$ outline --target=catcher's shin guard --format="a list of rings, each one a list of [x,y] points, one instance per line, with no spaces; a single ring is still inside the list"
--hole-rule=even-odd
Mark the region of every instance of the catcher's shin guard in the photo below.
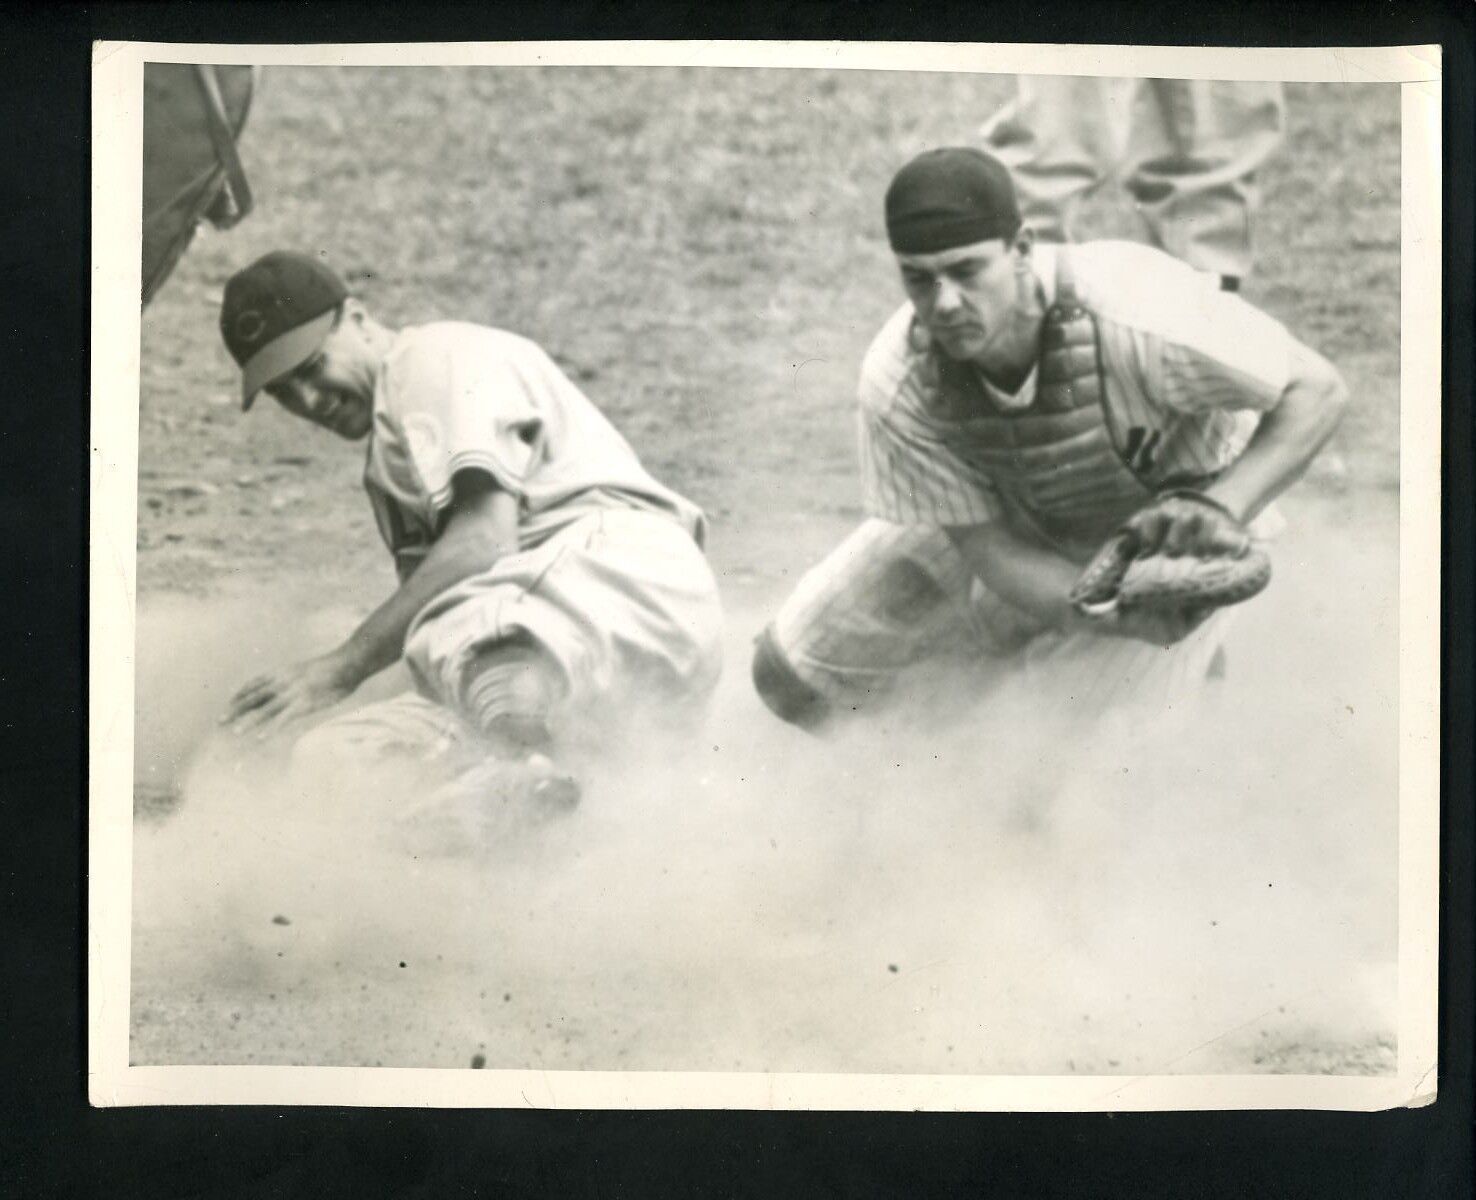
[[[781,719],[800,728],[813,732],[825,724],[831,714],[830,704],[822,695],[799,677],[781,649],[771,623],[757,637],[752,665],[752,680],[758,695],[772,712]]]

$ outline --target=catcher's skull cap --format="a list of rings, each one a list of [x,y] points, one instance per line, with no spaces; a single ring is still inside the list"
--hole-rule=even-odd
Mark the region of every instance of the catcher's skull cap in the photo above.
[[[898,254],[925,254],[994,239],[1011,240],[1020,229],[1021,219],[1014,185],[1008,169],[997,159],[973,147],[948,147],[923,152],[908,163],[896,174],[885,196],[885,217],[891,248]]]
[[[339,307],[348,296],[346,285],[333,271],[308,255],[279,250],[263,256],[232,277],[225,286],[220,317],[221,332],[229,352],[242,369],[243,410],[250,408],[258,391],[299,366],[316,352],[333,327]]]

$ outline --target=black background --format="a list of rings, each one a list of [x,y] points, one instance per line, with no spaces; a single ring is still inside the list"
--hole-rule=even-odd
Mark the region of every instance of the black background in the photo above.
[[[208,1197],[683,1196],[1298,1197],[1435,1197],[1471,1195],[1472,867],[1471,553],[1472,227],[1472,3],[1114,3],[823,4],[808,0],[728,8],[706,3],[580,3],[497,7],[309,4],[64,5],[0,8],[0,438],[0,790],[4,938],[0,1025],[0,1196]],[[1444,652],[1441,1074],[1438,1104],[1380,1114],[1258,1113],[1051,1115],[484,1112],[328,1109],[90,1110],[85,1099],[86,574],[90,40],[95,39],[269,42],[561,39],[573,37],[1013,41],[1251,45],[1445,44]]]

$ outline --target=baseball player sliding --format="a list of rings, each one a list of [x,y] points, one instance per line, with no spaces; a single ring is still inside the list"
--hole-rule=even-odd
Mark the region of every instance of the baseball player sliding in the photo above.
[[[220,316],[223,339],[242,370],[244,408],[263,390],[289,412],[351,441],[367,440],[365,488],[401,581],[397,590],[339,646],[313,659],[266,674],[240,689],[222,720],[236,730],[270,731],[335,705],[373,675],[404,657],[416,689],[411,693],[328,720],[297,744],[307,758],[359,763],[387,753],[445,759],[465,766],[458,785],[558,809],[577,801],[581,782],[558,761],[560,750],[598,726],[608,732],[615,718],[685,721],[700,712],[719,679],[721,614],[715,581],[702,552],[704,514],[647,474],[627,442],[538,346],[509,332],[450,320],[396,330],[381,324],[317,258],[278,251],[261,258],[227,282]]]
[[[885,194],[885,223],[908,299],[874,339],[862,366],[859,390],[860,453],[867,520],[803,579],[758,640],[752,671],[759,694],[778,717],[810,729],[884,702],[913,665],[971,658],[984,668],[1010,661],[1063,668],[1078,711],[1102,712],[1119,700],[1172,704],[1191,696],[1220,649],[1231,603],[1265,584],[1266,561],[1258,543],[1277,519],[1269,506],[1307,467],[1339,423],[1347,392],[1336,371],[1283,327],[1204,274],[1159,250],[1115,240],[1066,247],[1038,244],[1022,223],[1009,170],[983,151],[951,148],[924,152],[901,169]]]

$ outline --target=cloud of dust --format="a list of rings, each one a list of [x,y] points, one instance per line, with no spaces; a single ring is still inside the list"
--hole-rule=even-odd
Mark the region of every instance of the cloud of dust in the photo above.
[[[1118,731],[1091,742],[1058,727],[1044,691],[1007,692],[983,704],[957,699],[957,721],[923,730],[886,717],[832,738],[814,739],[779,724],[749,691],[748,642],[766,614],[732,611],[728,667],[704,740],[636,748],[592,784],[575,816],[493,852],[411,856],[384,817],[395,796],[304,794],[283,770],[281,747],[245,747],[210,731],[231,690],[258,667],[327,645],[351,617],[329,613],[296,634],[285,602],[191,609],[182,602],[140,613],[140,770],[177,778],[184,801],[167,820],[140,823],[136,843],[134,980],[136,996],[166,998],[200,1045],[178,1045],[150,1061],[382,1062],[388,1065],[463,1066],[478,1047],[492,1067],[1028,1073],[1256,1070],[1256,1038],[1338,1044],[1392,1034],[1396,818],[1394,613],[1389,562],[1370,562],[1340,598],[1317,598],[1325,561],[1288,554],[1270,602],[1249,605],[1231,641],[1230,675],[1191,729]],[[244,1028],[199,1014],[247,1011]]]

